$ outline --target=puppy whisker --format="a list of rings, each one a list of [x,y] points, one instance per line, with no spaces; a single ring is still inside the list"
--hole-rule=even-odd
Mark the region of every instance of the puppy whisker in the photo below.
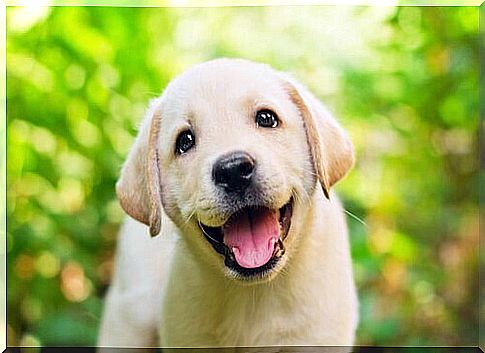
[[[199,193],[198,191],[195,195],[195,201],[191,203],[193,204],[191,213],[189,215],[185,221],[184,224],[187,225],[190,221],[196,212],[198,208],[197,206],[199,203]]]
[[[309,202],[311,199],[311,197],[308,192],[305,188],[302,188],[303,195],[304,199],[302,200],[305,204],[305,202]]]
[[[305,202],[309,202],[311,198],[306,189],[304,188],[298,188],[298,190],[294,190],[292,194],[296,202],[301,205],[305,204]],[[294,185],[298,185],[298,183],[294,182],[293,183]]]
[[[204,227],[203,227],[201,222],[199,221],[201,220],[197,220],[199,227],[202,231],[204,235],[214,242],[216,243],[220,243],[221,242],[215,239],[204,230]]]
[[[185,219],[184,224],[185,225],[187,225],[195,214],[197,209],[195,206],[192,209],[192,210],[188,217]]]
[[[350,211],[346,209],[344,209],[344,212],[352,218],[359,222],[360,223],[366,228],[368,228],[368,226],[365,221],[364,221],[356,215],[354,214]]]

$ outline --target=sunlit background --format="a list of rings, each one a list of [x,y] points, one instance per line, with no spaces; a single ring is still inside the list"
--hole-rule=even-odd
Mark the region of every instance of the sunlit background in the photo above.
[[[242,57],[269,63],[279,70],[292,72],[329,106],[350,133],[357,150],[357,164],[349,176],[336,187],[347,208],[356,283],[359,290],[361,319],[356,343],[363,345],[475,345],[478,340],[478,172],[477,91],[478,81],[478,8],[356,7],[296,7],[182,8],[97,8],[93,7],[7,8],[7,151],[8,213],[7,245],[8,257],[8,345],[95,345],[102,307],[102,299],[112,276],[114,247],[117,231],[124,215],[115,197],[114,184],[149,99],[159,94],[170,79],[192,64],[221,56]]]

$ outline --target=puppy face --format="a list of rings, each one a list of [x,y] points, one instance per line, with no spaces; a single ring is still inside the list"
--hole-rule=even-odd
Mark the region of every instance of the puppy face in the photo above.
[[[312,195],[319,180],[327,197],[329,187],[347,171],[352,163],[352,148],[347,138],[315,98],[288,78],[264,65],[241,60],[220,59],[196,66],[171,82],[160,99],[152,103],[139,135],[124,167],[117,189],[123,208],[135,218],[149,225],[153,235],[160,231],[161,207],[180,229],[190,249],[203,259],[220,268],[229,277],[244,280],[268,280],[275,276],[284,266],[300,238],[301,221],[311,203]]]

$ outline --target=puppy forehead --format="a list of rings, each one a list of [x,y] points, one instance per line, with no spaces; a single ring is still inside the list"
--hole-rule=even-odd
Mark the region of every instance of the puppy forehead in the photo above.
[[[263,64],[252,63],[242,60],[233,60],[221,59],[198,65],[174,79],[167,89],[165,100],[167,114],[185,118],[189,115],[206,114],[217,112],[223,112],[228,113],[237,112],[249,105],[253,105],[259,102],[268,104],[281,105],[288,98],[283,88],[282,81],[274,70]]]

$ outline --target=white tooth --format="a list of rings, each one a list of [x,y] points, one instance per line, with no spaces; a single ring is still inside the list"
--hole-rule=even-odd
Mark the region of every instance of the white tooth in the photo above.
[[[274,245],[276,241],[276,238],[272,237],[271,239],[270,237],[269,245],[270,250],[272,248],[274,248]]]

